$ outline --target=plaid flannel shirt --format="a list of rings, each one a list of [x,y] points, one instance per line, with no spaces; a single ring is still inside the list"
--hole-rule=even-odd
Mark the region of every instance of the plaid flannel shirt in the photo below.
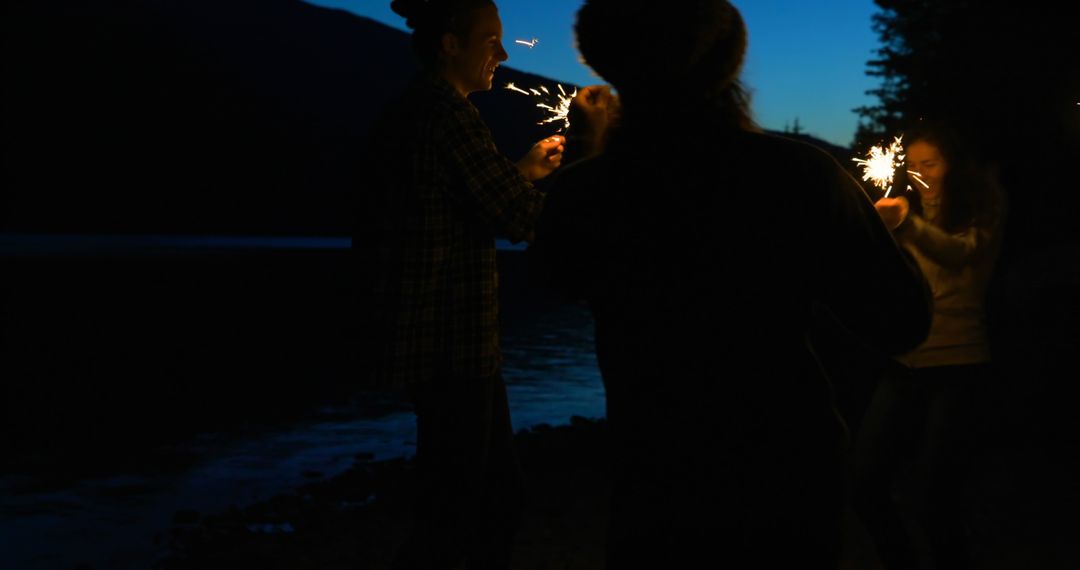
[[[495,238],[502,235],[514,241],[530,240],[545,198],[495,146],[491,134],[474,106],[443,79],[419,79],[384,112],[374,130],[364,178],[375,182],[363,190],[362,212],[354,246],[367,284],[363,317],[368,320],[370,361],[376,384],[407,385],[444,377],[463,378],[494,375],[501,364]]]

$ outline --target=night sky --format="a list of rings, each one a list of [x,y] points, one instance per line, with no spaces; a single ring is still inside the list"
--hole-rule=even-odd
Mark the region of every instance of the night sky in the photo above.
[[[865,75],[866,63],[880,43],[871,26],[871,16],[878,10],[871,0],[831,0],[827,2],[806,2],[799,0],[734,0],[734,4],[741,10],[750,32],[749,54],[743,77],[745,84],[752,90],[755,118],[764,129],[783,130],[797,119],[804,132],[842,146],[847,146],[852,142],[858,119],[852,109],[876,101],[864,92],[878,86],[877,79]],[[572,31],[574,15],[582,0],[550,0],[539,2],[498,1],[504,25],[504,44],[511,58],[505,65],[571,83],[585,85],[601,82],[578,59]],[[404,20],[389,9],[390,0],[308,0],[313,4],[341,8],[404,30]],[[532,49],[513,43],[517,39],[529,40],[537,38],[541,41]]]

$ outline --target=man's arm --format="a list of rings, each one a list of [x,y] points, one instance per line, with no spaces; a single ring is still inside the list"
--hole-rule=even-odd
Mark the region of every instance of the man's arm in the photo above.
[[[461,109],[454,112],[434,134],[451,173],[463,183],[450,185],[452,198],[492,227],[496,233],[507,236],[514,242],[532,240],[535,222],[543,207],[545,196],[531,184],[515,163],[498,151],[488,129],[473,109]]]

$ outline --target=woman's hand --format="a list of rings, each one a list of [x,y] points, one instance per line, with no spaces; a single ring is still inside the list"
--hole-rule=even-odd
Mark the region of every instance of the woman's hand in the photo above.
[[[907,218],[909,211],[909,204],[906,198],[902,197],[894,198],[883,198],[877,201],[874,206],[885,225],[891,230],[895,230]]]

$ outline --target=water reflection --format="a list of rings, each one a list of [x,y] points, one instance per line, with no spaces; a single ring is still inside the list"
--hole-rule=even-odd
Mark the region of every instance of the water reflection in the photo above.
[[[506,326],[503,334],[504,377],[507,383],[511,417],[516,431],[543,423],[554,425],[567,423],[572,414],[589,418],[599,418],[605,415],[603,386],[599,376],[595,355],[591,315],[586,307],[572,304],[538,314],[528,320],[528,326]]]

